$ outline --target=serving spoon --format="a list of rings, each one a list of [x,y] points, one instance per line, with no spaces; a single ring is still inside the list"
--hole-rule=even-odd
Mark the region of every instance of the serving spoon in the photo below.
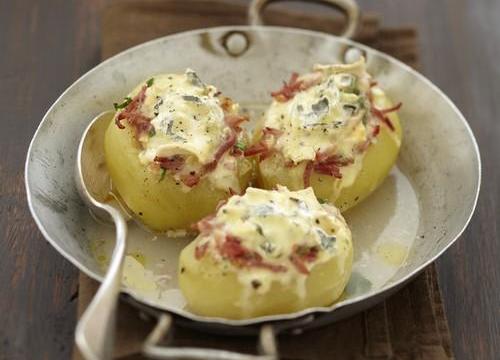
[[[94,118],[85,130],[79,144],[76,165],[76,183],[80,196],[96,217],[108,222],[114,222],[116,231],[116,241],[108,269],[103,281],[96,294],[79,321],[76,329],[75,340],[80,351],[86,360],[102,360],[111,359],[114,342],[116,311],[121,284],[123,263],[125,255],[127,227],[126,220],[117,202],[110,200],[110,178],[105,164],[104,153],[104,134],[115,113],[107,110]]]

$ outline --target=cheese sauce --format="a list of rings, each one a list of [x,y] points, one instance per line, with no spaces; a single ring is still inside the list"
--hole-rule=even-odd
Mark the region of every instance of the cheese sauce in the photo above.
[[[340,170],[342,175],[354,179],[361,168],[360,164],[365,153],[359,150],[361,145],[374,140],[374,130],[379,122],[370,112],[371,77],[366,71],[364,59],[362,58],[353,64],[315,65],[313,73],[303,75],[297,78],[297,83],[306,84],[303,89],[293,95],[291,99],[276,97],[264,117],[264,127],[281,130],[282,134],[276,138],[273,147],[283,155],[286,161],[291,161],[294,165],[304,161],[314,161],[319,153],[330,155],[335,155],[343,159],[351,159],[351,166],[343,166]],[[344,185],[348,186],[349,182],[344,181]]]
[[[296,285],[299,296],[305,296],[305,280],[310,271],[318,264],[337,258],[342,269],[351,241],[351,233],[339,211],[330,205],[323,205],[318,202],[311,188],[295,192],[289,191],[284,187],[278,187],[278,190],[270,191],[253,188],[248,188],[244,196],[232,196],[226,204],[219,209],[215,218],[209,221],[211,232],[201,234],[197,239],[197,248],[207,252],[200,257],[209,255],[224,267],[229,266],[237,272],[239,281],[260,294],[268,291],[273,281]],[[243,256],[243,261],[237,256]]]
[[[173,175],[180,178],[182,174],[199,173],[201,167],[213,161],[216,153],[234,130],[225,121],[225,115],[230,114],[237,114],[239,106],[221,95],[215,87],[202,82],[193,70],[187,69],[184,74],[158,74],[146,82],[145,97],[140,108],[140,113],[149,119],[149,130],[140,132],[137,137],[142,149],[139,155],[140,161],[145,165],[155,164],[155,159],[181,156],[183,160],[182,171]],[[236,193],[240,191],[236,173],[237,167],[235,158],[225,153],[217,162],[217,166],[205,174],[217,188],[226,189],[232,188]],[[141,84],[129,95],[129,99],[136,97],[144,89],[145,85]],[[190,186],[183,186],[184,190],[189,191]]]

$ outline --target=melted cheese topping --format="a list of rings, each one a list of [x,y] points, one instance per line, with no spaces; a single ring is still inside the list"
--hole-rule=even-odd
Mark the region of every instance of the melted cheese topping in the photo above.
[[[364,58],[353,64],[315,65],[313,73],[300,76],[297,80],[316,84],[307,89],[299,92],[290,100],[283,102],[274,100],[265,115],[264,126],[281,130],[283,134],[277,138],[274,148],[280,151],[287,160],[291,160],[296,164],[302,161],[314,160],[317,152],[334,154],[353,159],[357,156],[356,146],[368,140],[375,124],[369,113],[369,102],[367,98],[367,93],[370,88],[370,75],[366,72]]]
[[[206,163],[212,159],[213,154],[224,140],[230,129],[224,124],[224,113],[221,107],[219,98],[214,95],[218,92],[215,87],[203,84],[192,70],[188,70],[183,74],[167,74],[155,76],[153,84],[148,88],[142,110],[144,114],[152,119],[151,123],[156,131],[154,136],[143,135],[140,140],[144,147],[140,157],[144,163],[152,162],[156,156],[165,157],[181,154],[191,156],[201,163]]]
[[[294,192],[280,186],[277,190],[271,191],[252,188],[248,188],[244,196],[232,196],[227,203],[218,210],[215,218],[210,221],[213,230],[208,234],[202,234],[196,239],[198,248],[207,247],[207,253],[224,268],[228,266],[237,272],[239,281],[255,289],[256,280],[258,284],[257,293],[267,292],[274,280],[285,284],[296,283],[297,292],[301,297],[305,296],[305,281],[308,271],[312,270],[316,265],[337,257],[341,267],[347,255],[345,250],[351,241],[351,233],[339,211],[331,205],[323,205],[318,202],[311,188]],[[241,245],[246,251],[258,254],[267,267],[236,264],[219,251],[229,235],[238,239]],[[306,260],[308,252],[314,248],[315,255],[310,260]],[[297,266],[294,257],[299,259],[307,270]]]
[[[215,87],[202,82],[193,70],[187,69],[184,74],[161,74],[153,77],[145,93],[145,99],[140,109],[141,113],[151,119],[152,130],[141,134],[138,139],[142,147],[139,158],[144,165],[153,164],[156,157],[166,158],[171,156],[180,155],[186,160],[181,174],[199,171],[202,165],[206,164],[214,159],[214,155],[231,133],[232,129],[224,121],[225,113],[221,103],[227,98],[221,97]],[[237,168],[236,159],[226,153],[219,161],[216,168],[206,175],[217,188],[226,190],[230,188],[239,193],[239,183],[236,174]],[[238,105],[229,101],[226,111],[231,114],[238,114]],[[144,84],[140,84],[128,97],[132,98],[140,92]],[[190,188],[182,184],[185,191],[189,191]],[[180,173],[173,176],[180,177]]]

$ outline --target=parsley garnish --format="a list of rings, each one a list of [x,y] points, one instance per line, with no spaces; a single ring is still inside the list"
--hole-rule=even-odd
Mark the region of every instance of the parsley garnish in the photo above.
[[[119,104],[118,103],[114,103],[113,105],[115,109],[115,110],[119,110],[124,108],[129,105],[132,101],[132,98],[128,97],[125,97],[123,102]]]
[[[161,167],[161,172],[159,182],[161,182],[165,177],[166,173],[166,169],[162,168]]]
[[[238,149],[242,151],[244,151],[246,149],[246,145],[242,142],[240,141],[236,143],[235,146]]]
[[[149,137],[153,137],[156,133],[155,129],[153,126],[149,131],[148,133]]]
[[[328,200],[320,198],[318,198],[318,202],[321,204],[329,203],[328,202]]]
[[[148,88],[152,86],[154,82],[154,78],[149,78],[151,79],[147,80],[146,84]]]

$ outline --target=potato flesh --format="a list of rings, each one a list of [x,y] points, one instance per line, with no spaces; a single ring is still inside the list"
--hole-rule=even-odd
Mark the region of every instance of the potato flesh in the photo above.
[[[388,128],[385,124],[381,124],[376,143],[372,144],[365,153],[361,169],[351,186],[343,187],[338,194],[335,188],[343,180],[313,172],[310,181],[317,197],[332,203],[342,211],[349,209],[370,195],[383,181],[388,175],[398,156],[402,135],[402,131],[398,115],[394,112],[387,115],[394,126],[394,131]],[[274,155],[260,162],[257,169],[258,185],[266,189],[273,189],[277,184],[286,186],[291,190],[298,190],[304,188],[303,176],[305,168],[305,162],[293,168],[286,167],[283,157],[279,155]],[[389,108],[393,105],[386,96],[381,94],[374,94],[374,102],[379,109]]]
[[[209,180],[202,178],[200,182],[188,191],[184,191],[169,174],[165,174],[164,179],[160,181],[160,172],[152,170],[139,161],[139,149],[132,131],[128,126],[124,129],[120,129],[112,122],[105,135],[105,150],[106,162],[114,187],[126,205],[145,226],[154,231],[162,232],[172,230],[190,230],[191,225],[214,211],[218,203],[230,196],[229,192],[215,188]],[[246,188],[252,172],[248,170],[239,172],[239,181],[242,189]],[[248,164],[242,164],[247,160],[241,159],[239,169],[251,168]]]
[[[349,279],[352,266],[353,251],[351,242],[347,241],[339,247],[337,256],[313,267],[306,280],[304,298],[299,297],[294,283],[286,285],[279,282],[273,282],[269,290],[263,294],[259,294],[255,289],[248,287],[239,281],[236,270],[231,268],[227,269],[207,255],[198,261],[194,254],[196,244],[195,240],[181,251],[178,277],[180,287],[187,301],[189,310],[203,316],[236,319],[252,318],[269,315],[291,313],[313,307],[329,306],[340,297]],[[250,271],[247,269],[239,269],[239,271]]]

